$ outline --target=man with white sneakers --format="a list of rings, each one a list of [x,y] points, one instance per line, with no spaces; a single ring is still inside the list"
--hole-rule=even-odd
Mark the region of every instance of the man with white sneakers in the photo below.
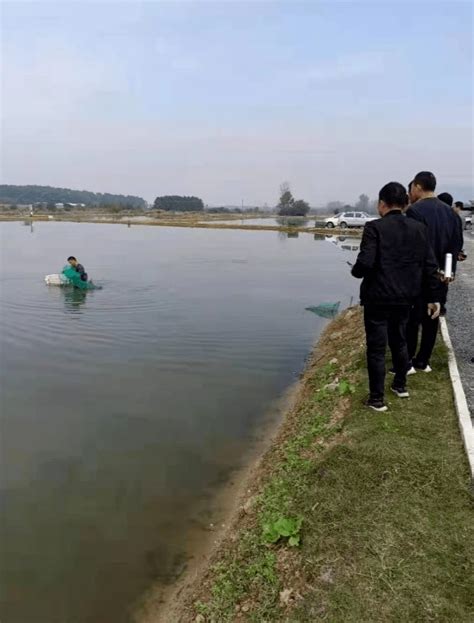
[[[462,249],[462,233],[459,227],[459,217],[448,205],[435,196],[436,182],[435,176],[430,171],[422,171],[414,177],[411,188],[411,195],[414,202],[405,213],[408,219],[417,221],[425,225],[429,242],[432,248],[439,272],[439,300],[444,314],[447,299],[449,283],[454,277],[447,279],[443,276],[446,254],[452,254],[452,271],[454,276],[459,253]],[[431,372],[430,360],[438,332],[439,318],[434,321],[426,317],[427,292],[421,292],[411,311],[407,329],[407,339],[410,362],[410,374],[416,371]],[[421,327],[421,338],[418,346],[418,340]]]
[[[367,360],[370,394],[366,405],[376,411],[386,411],[387,407],[384,401],[385,357],[387,342],[391,350],[395,368],[395,376],[391,389],[398,396],[404,398],[409,396],[406,386],[406,378],[409,360],[406,338],[406,328],[411,308],[425,287],[430,302],[425,309],[426,316],[436,319],[440,311],[440,305],[437,301],[439,282],[437,264],[428,240],[426,226],[414,220],[406,218],[403,212],[408,202],[407,190],[398,182],[390,182],[381,189],[379,195],[378,211],[382,218],[370,222],[365,225],[359,254],[351,272],[354,277],[363,279],[361,287],[361,303],[364,307],[364,318],[367,347]]]

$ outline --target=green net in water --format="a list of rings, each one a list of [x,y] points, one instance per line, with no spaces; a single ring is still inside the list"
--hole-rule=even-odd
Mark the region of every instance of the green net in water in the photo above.
[[[330,303],[324,303],[320,304],[316,306],[311,306],[304,309],[312,312],[321,317],[328,318],[334,318],[337,314],[339,310],[340,302]]]
[[[88,281],[81,281],[81,275],[72,267],[68,265],[63,268],[62,273],[69,281],[74,287],[82,290],[86,290],[95,289],[96,287],[92,282]]]

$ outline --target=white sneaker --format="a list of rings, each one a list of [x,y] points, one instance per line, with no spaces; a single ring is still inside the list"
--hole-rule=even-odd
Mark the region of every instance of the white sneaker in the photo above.
[[[391,391],[401,398],[408,398],[410,395],[406,388],[397,388],[393,386],[391,387]]]
[[[407,376],[416,374],[417,371],[412,365],[409,370],[407,372]]]
[[[424,368],[418,367],[416,368],[415,372],[423,372],[428,373],[432,372],[432,368],[428,365],[427,364]]]

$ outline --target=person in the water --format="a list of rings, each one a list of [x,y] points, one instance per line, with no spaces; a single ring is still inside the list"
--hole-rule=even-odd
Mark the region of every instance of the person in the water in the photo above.
[[[74,268],[77,273],[79,273],[81,281],[87,282],[88,278],[88,276],[83,266],[77,260],[74,256],[70,256],[67,260],[70,265]]]

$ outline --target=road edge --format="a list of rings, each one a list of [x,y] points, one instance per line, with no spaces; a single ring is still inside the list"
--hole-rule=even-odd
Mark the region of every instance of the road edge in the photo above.
[[[448,352],[448,366],[453,390],[454,402],[466,454],[468,459],[471,476],[471,479],[474,483],[474,428],[471,421],[471,417],[466,398],[460,375],[446,320],[443,316],[440,320],[441,333]]]

